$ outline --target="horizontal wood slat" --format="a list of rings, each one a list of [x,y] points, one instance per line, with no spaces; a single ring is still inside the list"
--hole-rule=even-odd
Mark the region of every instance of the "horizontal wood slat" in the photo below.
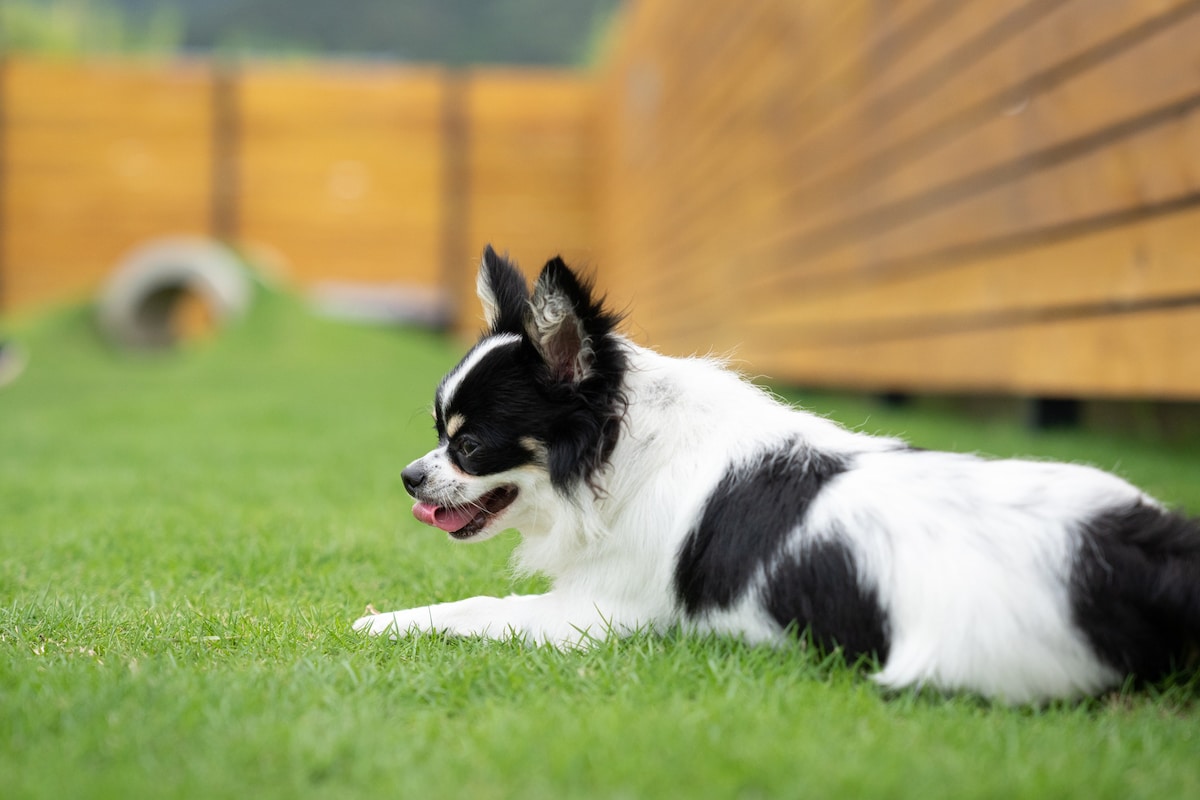
[[[1103,228],[1094,233],[1046,244],[1028,251],[978,258],[945,269],[933,267],[875,275],[858,275],[823,290],[780,294],[776,303],[764,304],[748,322],[752,327],[814,337],[862,335],[874,329],[928,328],[932,319],[966,320],[1055,311],[1059,308],[1130,304],[1200,294],[1200,197],[1192,209],[1145,221]]]
[[[1191,345],[1200,326],[1200,304],[1158,311],[1055,320],[931,336],[801,347],[780,346],[781,336],[746,344],[745,357],[768,374],[803,374],[821,376],[817,383],[877,390],[911,392],[991,392],[1031,396],[1078,397],[1085,386],[1087,396],[1118,398],[1147,397],[1191,401],[1200,395],[1200,350]]]

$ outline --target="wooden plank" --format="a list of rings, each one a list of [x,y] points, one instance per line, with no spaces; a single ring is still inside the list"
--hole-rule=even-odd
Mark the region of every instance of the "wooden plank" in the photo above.
[[[206,64],[199,62],[133,62],[90,60],[85,64],[64,60],[53,60],[22,56],[8,60],[10,109],[16,112],[9,120],[34,125],[55,125],[85,120],[121,126],[131,118],[154,119],[165,125],[192,126],[207,119],[208,104],[196,102],[197,95],[206,95],[210,87],[210,71]]]
[[[474,125],[487,125],[489,129],[534,132],[543,128],[572,127],[593,112],[591,82],[587,77],[566,71],[533,69],[525,70],[487,70],[468,73],[469,87],[468,105]]]
[[[437,265],[413,259],[411,255],[422,247],[433,248],[438,240],[426,228],[405,228],[416,241],[397,244],[397,238],[387,239],[378,231],[349,231],[346,236],[366,239],[368,243],[347,247],[343,240],[321,235],[305,237],[286,227],[277,238],[264,236],[257,239],[252,252],[261,253],[271,266],[290,276],[301,275],[311,284],[330,281],[386,285],[401,284],[418,287],[436,287]],[[276,241],[287,242],[289,250],[274,249],[270,243]],[[398,270],[403,270],[404,280],[397,280]]]
[[[928,327],[938,320],[964,320],[1105,303],[1136,303],[1157,299],[1200,294],[1200,199],[1182,212],[1110,228],[1016,252],[1001,253],[960,264],[881,275],[861,275],[824,291],[790,293],[775,301],[767,292],[748,299],[756,311],[746,319],[747,329],[803,340]]]
[[[385,66],[320,64],[315,66],[255,64],[242,70],[239,92],[245,103],[243,110],[246,126],[259,125],[288,133],[290,121],[297,115],[306,117],[305,130],[326,128],[343,129],[347,123],[403,127],[411,125],[422,128],[437,125],[440,99],[444,90],[445,71],[437,68],[407,68],[390,65]],[[311,114],[316,109],[323,111],[320,115]]]
[[[405,185],[413,186],[414,190],[425,190],[437,184],[439,147],[432,140],[426,148],[411,147],[404,156],[390,160],[386,149],[372,146],[334,150],[322,150],[309,147],[288,147],[289,152],[305,156],[303,160],[291,161],[281,158],[279,153],[265,153],[260,157],[255,155],[246,175],[248,185],[267,195],[273,193],[286,196],[289,187],[279,185],[290,181],[296,183],[317,182],[332,195],[346,199],[357,196],[364,196],[376,190],[387,190],[378,195],[379,199],[389,199]]]
[[[1200,400],[1200,349],[1192,346],[1200,337],[1200,305],[1171,310],[1050,322],[907,340],[802,346],[775,338],[747,344],[743,353],[767,376],[802,384],[851,387],[872,391],[963,392],[1046,396],[1131,398],[1146,397],[1181,400]]]

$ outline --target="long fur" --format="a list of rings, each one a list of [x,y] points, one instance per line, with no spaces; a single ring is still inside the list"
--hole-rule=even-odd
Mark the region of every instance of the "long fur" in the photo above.
[[[1200,527],[1112,474],[1078,465],[983,458],[913,449],[902,441],[854,432],[781,403],[712,359],[675,359],[636,345],[615,331],[619,320],[559,258],[546,265],[530,294],[517,268],[487,249],[478,284],[488,327],[478,344],[443,381],[435,397],[439,445],[403,471],[419,517],[459,539],[483,540],[508,527],[524,534],[515,556],[519,569],[549,575],[553,588],[543,595],[474,598],[361,618],[355,629],[395,636],[433,630],[568,646],[639,629],[717,632],[769,644],[806,630],[819,645],[879,659],[876,681],[887,687],[929,686],[1023,703],[1089,695],[1121,684],[1129,675],[1152,680],[1182,666],[1200,635]]]

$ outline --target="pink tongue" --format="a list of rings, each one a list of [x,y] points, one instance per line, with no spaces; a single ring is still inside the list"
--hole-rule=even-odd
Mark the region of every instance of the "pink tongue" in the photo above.
[[[468,508],[445,508],[422,502],[417,502],[413,508],[413,514],[420,521],[425,524],[437,527],[448,532],[458,531],[471,522],[475,515],[475,510]]]

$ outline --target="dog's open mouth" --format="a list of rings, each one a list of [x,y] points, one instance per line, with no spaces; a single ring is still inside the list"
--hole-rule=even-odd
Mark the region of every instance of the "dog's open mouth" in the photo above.
[[[460,506],[438,506],[418,501],[413,508],[413,515],[423,523],[442,529],[458,540],[469,538],[483,529],[516,499],[518,492],[516,486],[506,485],[491,491],[471,503]]]

